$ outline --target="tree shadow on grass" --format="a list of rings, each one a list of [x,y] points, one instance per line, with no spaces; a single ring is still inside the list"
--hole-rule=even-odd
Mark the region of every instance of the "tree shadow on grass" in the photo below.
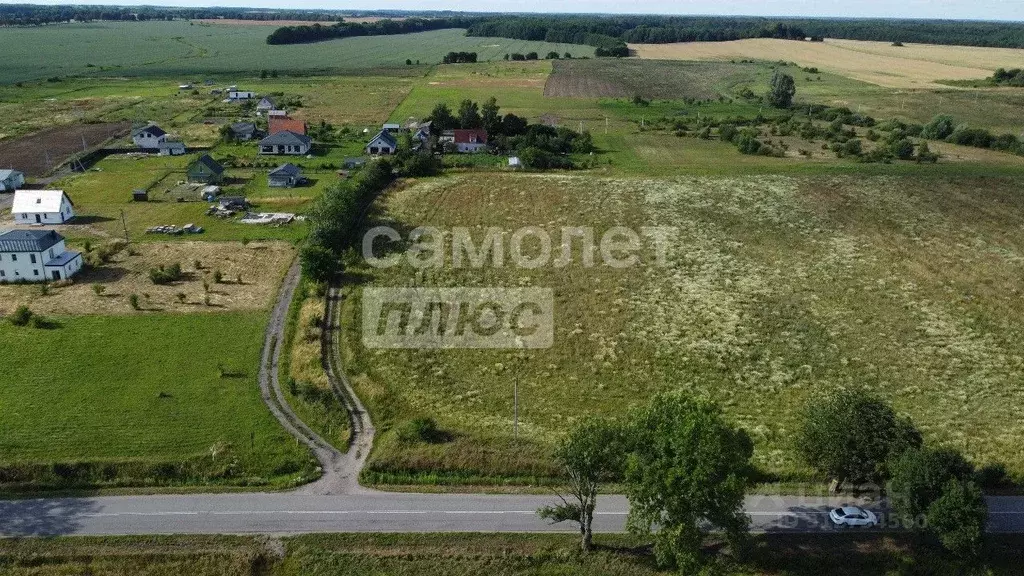
[[[80,516],[100,512],[100,505],[92,500],[81,498],[64,498],[62,499],[0,501],[0,535],[7,537],[46,536],[55,536],[73,534],[81,527]]]

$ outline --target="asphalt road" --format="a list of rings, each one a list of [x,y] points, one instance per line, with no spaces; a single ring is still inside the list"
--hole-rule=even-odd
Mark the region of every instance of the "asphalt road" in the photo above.
[[[321,496],[290,493],[259,494],[131,496],[0,501],[0,536],[164,534],[230,534],[263,533],[280,535],[319,532],[574,532],[573,524],[551,525],[535,516],[536,508],[554,502],[554,497],[517,495],[409,494],[368,492],[338,496]],[[766,497],[748,497],[747,508],[754,531],[812,532],[834,530],[826,518],[829,507],[850,502],[845,499]],[[990,498],[991,531],[1024,532],[1024,497]],[[624,496],[601,496],[593,525],[598,532],[622,532],[628,508]],[[884,510],[868,505],[885,520]]]

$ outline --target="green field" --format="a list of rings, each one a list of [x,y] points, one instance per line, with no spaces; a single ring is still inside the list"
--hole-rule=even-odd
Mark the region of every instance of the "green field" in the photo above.
[[[1003,462],[1017,478],[1024,477],[1024,454],[1020,450],[1024,402],[1018,383],[1024,371],[1019,294],[1024,288],[1024,203],[1013,178],[920,173],[913,176],[781,176],[687,177],[659,180],[559,175],[462,175],[409,187],[387,197],[385,216],[402,230],[422,226],[516,229],[536,225],[549,231],[557,248],[560,226],[592,226],[598,236],[611,227],[673,226],[679,231],[667,269],[651,265],[620,269],[586,266],[578,260],[566,267],[503,268],[429,268],[417,274],[408,264],[390,269],[361,269],[356,276],[375,286],[550,286],[555,292],[555,346],[525,353],[505,350],[386,350],[362,348],[359,286],[354,287],[344,317],[350,370],[381,431],[420,415],[436,418],[454,439],[442,444],[403,444],[392,433],[379,433],[366,478],[383,483],[538,481],[553,473],[547,450],[581,412],[619,416],[662,390],[681,388],[712,398],[756,440],[755,463],[769,479],[811,480],[790,443],[800,407],[813,392],[831,386],[867,385],[913,418],[929,442],[958,449],[979,463]],[[519,378],[519,441],[512,439],[512,380]]]
[[[382,67],[405,67],[407,58],[425,65],[439,63],[445,53],[452,51],[476,51],[481,60],[498,60],[508,53],[535,51],[542,54],[552,51],[589,55],[594,49],[586,46],[494,38],[465,37],[464,30],[453,29],[394,36],[357,37],[311,44],[271,46],[264,41],[273,28],[265,26],[207,24],[196,22],[175,21],[130,23],[107,22],[52,25],[37,27],[0,29],[0,45],[9,59],[0,72],[0,84],[59,76],[181,76],[183,80],[202,79],[202,75],[258,72],[262,69],[276,70],[289,76],[332,71],[362,71]]]
[[[325,534],[280,539],[248,536],[178,536],[28,539],[0,541],[0,571],[11,576],[52,576],[70,574],[101,574],[107,576],[175,576],[185,572],[197,576],[232,574],[257,574],[267,576],[374,575],[466,576],[484,573],[505,576],[550,575],[575,576],[649,576],[674,574],[656,567],[647,542],[623,535],[595,535],[596,549],[586,556],[577,553],[577,538],[572,535],[403,534],[385,535]],[[958,573],[996,576],[1019,574],[1020,536],[992,536],[985,550],[983,566],[962,567],[931,545],[910,535],[756,535],[750,559],[741,563],[725,559],[718,560],[715,573],[725,576],[807,576],[825,573],[841,575],[922,574]]]
[[[43,329],[0,323],[0,335],[7,350],[0,360],[0,408],[4,417],[0,432],[0,464],[7,488],[16,487],[24,476],[30,476],[29,487],[115,486],[205,484],[232,486],[283,486],[311,477],[316,462],[275,421],[261,401],[256,381],[266,314],[261,312],[196,315],[149,314],[123,317],[88,316],[54,319],[58,327]],[[42,363],[26,362],[27,358],[43,358]]]

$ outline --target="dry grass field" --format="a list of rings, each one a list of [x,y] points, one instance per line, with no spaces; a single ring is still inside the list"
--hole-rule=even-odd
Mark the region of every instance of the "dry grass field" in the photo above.
[[[727,60],[736,59],[785,60],[890,88],[933,88],[942,87],[937,80],[967,80],[988,77],[998,67],[1019,67],[1024,60],[1024,50],[1012,49],[908,44],[903,47],[893,47],[887,43],[846,40],[827,40],[823,43],[800,42],[774,39],[749,39],[729,42],[701,42],[666,44],[637,44],[629,46],[640,58],[680,60]]]
[[[0,285],[0,315],[7,315],[19,305],[26,304],[35,312],[45,315],[72,315],[95,314],[112,315],[139,314],[129,306],[128,295],[137,294],[142,310],[184,313],[262,310],[267,308],[275,295],[284,272],[294,257],[294,248],[285,242],[252,242],[247,245],[237,242],[208,242],[176,241],[164,243],[140,243],[118,253],[105,265],[84,271],[68,286],[50,288],[48,295],[43,295],[39,285]],[[154,285],[148,276],[150,268],[176,263],[181,265],[186,278],[167,285]],[[223,277],[222,284],[213,280],[214,271],[220,271]],[[103,287],[101,295],[93,291],[96,285]],[[194,262],[198,260],[203,268],[197,270]],[[185,294],[184,301],[180,300],[179,294]],[[204,281],[209,287],[209,292],[204,287]]]
[[[812,393],[831,386],[867,385],[915,420],[929,442],[960,449],[980,463],[1003,461],[1016,477],[1024,473],[1024,457],[1019,440],[1024,430],[1024,351],[1020,340],[1024,268],[1021,199],[1013,178],[918,176],[841,176],[793,177],[762,175],[651,180],[559,175],[447,177],[403,189],[388,196],[383,207],[404,229],[424,225],[514,229],[524,226],[543,226],[557,243],[561,226],[593,226],[598,236],[613,226],[671,226],[679,230],[666,267],[643,265],[622,270],[576,262],[564,267],[433,268],[417,271],[408,266],[353,271],[374,286],[467,286],[552,287],[555,299],[554,347],[522,353],[506,350],[387,350],[363,348],[360,339],[360,291],[355,288],[347,301],[342,323],[347,335],[346,365],[382,433],[370,461],[371,479],[437,482],[439,477],[537,478],[550,471],[547,449],[580,413],[620,414],[663,390],[680,388],[712,398],[756,440],[755,461],[761,469],[784,479],[807,478],[790,441],[801,406]],[[404,444],[386,430],[416,416],[433,416],[454,438],[448,444]],[[519,439],[512,440],[512,383],[519,379]],[[418,481],[415,472],[436,476]]]

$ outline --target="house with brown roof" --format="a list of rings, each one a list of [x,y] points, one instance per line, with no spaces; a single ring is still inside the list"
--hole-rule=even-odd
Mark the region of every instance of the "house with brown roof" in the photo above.
[[[463,153],[476,153],[487,149],[488,137],[486,130],[480,129],[455,129],[453,132],[453,141],[458,152]]]
[[[268,120],[269,134],[272,135],[286,131],[301,135],[305,135],[307,131],[306,123],[303,120],[284,117],[270,117]]]

